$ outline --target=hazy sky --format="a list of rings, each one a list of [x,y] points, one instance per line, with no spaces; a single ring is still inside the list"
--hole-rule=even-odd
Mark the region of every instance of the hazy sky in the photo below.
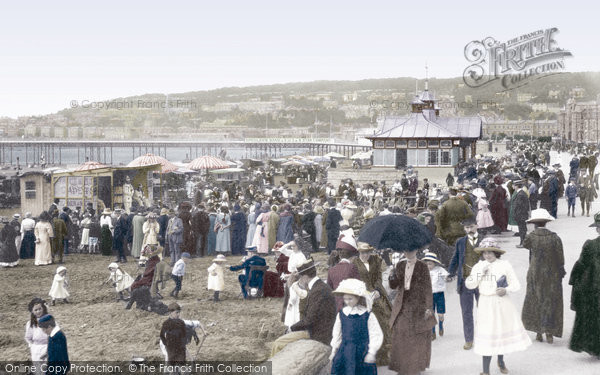
[[[566,60],[567,71],[600,71],[600,54],[596,43],[600,35],[598,4],[588,1],[436,1],[275,1],[104,1],[100,2],[62,1],[18,1],[5,3],[0,14],[0,116],[16,116],[52,113],[70,106],[71,101],[97,100],[149,93],[175,93],[223,87],[319,80],[351,80],[408,76],[424,78],[424,64],[428,64],[431,77],[459,77],[468,64],[463,54],[466,43],[490,36],[503,41],[540,29],[558,26],[557,46],[571,51],[574,57]]]

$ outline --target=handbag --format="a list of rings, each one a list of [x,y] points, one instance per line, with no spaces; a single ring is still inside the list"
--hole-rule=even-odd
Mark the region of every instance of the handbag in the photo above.
[[[502,275],[497,281],[497,287],[500,288],[507,288],[508,286],[507,280],[505,275]]]

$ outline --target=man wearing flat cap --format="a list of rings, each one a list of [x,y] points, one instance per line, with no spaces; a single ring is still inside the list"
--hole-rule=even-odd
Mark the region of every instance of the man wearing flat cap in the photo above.
[[[273,344],[271,353],[271,357],[281,350],[289,343],[302,339],[309,339],[318,341],[326,345],[330,345],[336,316],[335,300],[330,287],[317,276],[316,264],[312,258],[298,267],[299,285],[308,292],[304,309],[301,313],[302,319],[290,327],[291,332],[278,338]]]
[[[478,235],[476,219],[472,217],[469,217],[461,222],[467,235],[458,239],[455,246],[455,252],[450,262],[448,269],[447,281],[451,281],[457,275],[457,291],[459,295],[462,313],[463,327],[465,341],[464,350],[470,350],[473,346],[474,332],[473,309],[473,299],[478,300],[479,296],[479,292],[477,288],[473,289],[468,289],[465,285],[465,280],[470,274],[473,267],[480,260],[480,255],[473,250],[479,246],[482,237]]]

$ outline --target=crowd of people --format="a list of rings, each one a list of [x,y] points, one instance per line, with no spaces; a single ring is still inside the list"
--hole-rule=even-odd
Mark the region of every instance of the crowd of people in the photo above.
[[[130,212],[117,208],[96,213],[90,205],[83,212],[53,205],[35,219],[27,212],[21,223],[18,213],[1,231],[1,266],[15,266],[20,258],[35,258],[35,265],[64,264],[64,254],[76,252],[98,253],[115,258],[109,269],[120,299],[124,291],[130,291],[129,304],[155,312],[173,312],[171,319],[178,319],[179,306],[161,306],[159,286],[172,277],[177,287],[170,294],[177,299],[188,259],[196,257],[216,256],[209,270],[209,283],[216,303],[223,288],[223,263],[230,255],[247,255],[239,265],[229,267],[229,271],[246,270],[239,278],[243,298],[266,296],[284,297],[282,319],[288,332],[273,343],[272,356],[295,340],[309,338],[331,346],[332,374],[371,373],[384,364],[401,374],[417,374],[430,366],[432,340],[444,335],[445,283],[457,279],[466,351],[472,349],[483,358],[483,374],[489,374],[491,357],[496,355],[501,373],[508,373],[504,355],[526,348],[532,343],[524,330],[536,332],[536,340],[551,343],[563,334],[562,279],[566,274],[561,238],[544,226],[558,217],[558,199],[566,197],[569,217],[575,216],[577,197],[581,202],[581,215],[589,216],[591,204],[597,196],[597,152],[588,148],[554,149],[574,154],[566,177],[560,164],[550,165],[550,144],[514,145],[511,154],[501,158],[484,157],[460,163],[442,186],[418,179],[418,171],[408,168],[402,178],[391,184],[382,181],[358,185],[348,178],[337,187],[326,181],[295,185],[294,190],[283,181],[276,186],[265,179],[245,187],[234,183],[222,188],[201,182],[192,189],[193,196],[174,207],[131,207]],[[573,287],[571,306],[577,314],[569,348],[600,356],[600,321],[597,315],[600,287],[594,275],[600,264],[599,239],[588,241],[570,276]],[[423,223],[434,237],[426,249],[404,252],[402,259],[355,239],[361,228],[376,216],[407,215]],[[508,296],[520,288],[519,278],[508,261],[500,259],[504,251],[494,239],[495,235],[511,231],[520,238],[517,248],[529,249],[530,263],[526,277],[527,291],[521,317]],[[120,269],[118,262],[126,262],[128,257],[137,258],[146,268],[136,281]],[[58,267],[51,293],[52,300],[69,297],[64,285],[66,269]],[[327,282],[319,279],[311,253],[326,252],[329,257]],[[278,253],[277,272],[265,271],[265,254]],[[187,358],[166,345],[171,340],[160,332],[171,361],[179,362]],[[32,300],[30,326],[47,312]],[[39,360],[41,349],[31,342],[33,360]],[[171,322],[174,327],[164,329],[185,331],[179,322]],[[593,226],[600,228],[600,215],[595,215]],[[475,327],[473,304],[479,303]],[[527,224],[533,224],[536,228],[528,234]]]

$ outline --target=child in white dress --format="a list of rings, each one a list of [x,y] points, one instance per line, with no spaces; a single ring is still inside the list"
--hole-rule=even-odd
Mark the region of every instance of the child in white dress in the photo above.
[[[59,266],[56,271],[51,288],[48,295],[52,298],[51,305],[54,306],[56,299],[63,299],[63,303],[69,303],[68,299],[67,299],[70,295],[67,289],[68,287],[68,280],[66,276],[68,270],[63,266]]]
[[[211,265],[207,270],[208,272],[207,289],[214,291],[213,300],[215,302],[219,302],[219,294],[224,288],[224,278],[223,267],[222,265],[226,262],[226,258],[223,254],[219,254],[213,261]]]
[[[111,283],[115,288],[116,293],[117,291],[117,300],[125,300],[123,295],[123,291],[130,292],[129,287],[133,284],[134,280],[128,273],[122,270],[118,264],[113,262],[114,263],[109,264],[108,269],[111,275],[101,284],[103,285],[108,282],[113,282]]]

